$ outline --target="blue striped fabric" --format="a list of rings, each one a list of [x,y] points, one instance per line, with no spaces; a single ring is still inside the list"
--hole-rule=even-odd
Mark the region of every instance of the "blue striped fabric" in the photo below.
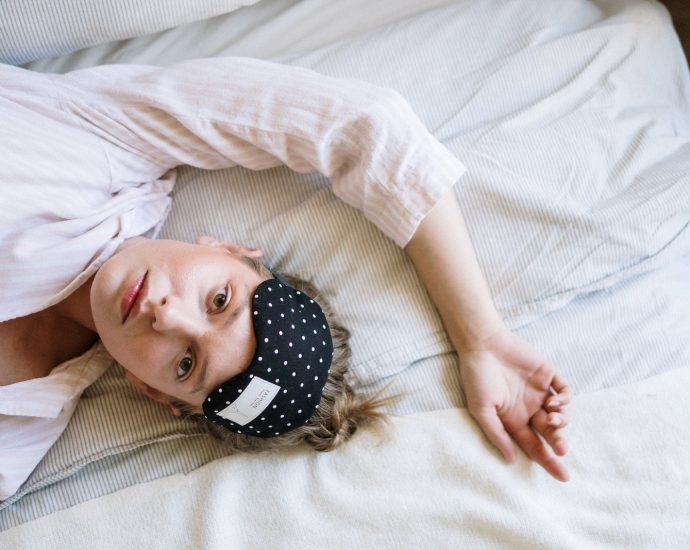
[[[0,4],[0,62],[17,65],[35,60],[58,56],[98,44],[150,34],[187,23],[204,19],[235,10],[259,0],[218,0],[199,2],[180,0],[122,0],[114,1],[102,0],[86,2],[82,0],[62,0],[58,2],[47,0],[3,0]]]

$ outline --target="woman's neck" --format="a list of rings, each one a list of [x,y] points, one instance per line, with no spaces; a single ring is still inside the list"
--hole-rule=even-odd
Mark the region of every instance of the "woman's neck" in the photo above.
[[[94,277],[93,275],[87,282],[82,285],[66,299],[50,308],[58,317],[72,322],[94,333],[97,333],[91,308],[90,297],[90,293]]]
[[[98,338],[90,307],[90,293],[92,278],[65,300],[46,309],[27,316],[0,323],[0,386],[11,384],[34,378],[47,376],[56,366],[85,352],[94,345]]]

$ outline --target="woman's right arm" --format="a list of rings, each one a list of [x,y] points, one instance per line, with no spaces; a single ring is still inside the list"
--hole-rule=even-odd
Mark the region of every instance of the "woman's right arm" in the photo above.
[[[564,430],[569,418],[566,409],[573,393],[554,365],[530,345],[507,328],[493,304],[487,284],[481,271],[458,204],[452,192],[442,198],[423,222],[405,249],[438,310],[450,339],[457,352],[462,383],[467,399],[468,410],[490,440],[512,464],[516,459],[515,441],[524,452],[559,481],[567,481],[569,477],[566,467],[549,451],[550,446],[560,457],[567,453],[567,445]]]

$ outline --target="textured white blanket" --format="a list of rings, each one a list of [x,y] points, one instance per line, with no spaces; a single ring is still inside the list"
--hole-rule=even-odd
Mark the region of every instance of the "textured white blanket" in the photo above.
[[[487,443],[465,409],[451,409],[394,418],[389,440],[381,443],[371,431],[360,432],[349,444],[331,453],[313,453],[300,449],[274,454],[229,457],[210,463],[187,476],[177,475],[132,487],[45,517],[0,534],[0,548],[92,549],[96,540],[98,548],[221,548],[330,548],[514,548],[535,549],[650,548],[690,548],[690,409],[687,405],[690,366],[628,386],[577,396],[571,407],[573,420],[569,428],[570,451],[565,460],[572,477],[567,484],[556,482],[522,454],[517,464],[509,467]]]

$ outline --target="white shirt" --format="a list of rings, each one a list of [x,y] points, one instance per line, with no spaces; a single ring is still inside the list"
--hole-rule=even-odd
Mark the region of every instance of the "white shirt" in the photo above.
[[[305,69],[245,58],[217,58],[188,61],[166,68],[132,65],[99,66],[62,75],[37,73],[0,64],[0,213],[0,321],[28,315],[62,301],[96,272],[125,239],[139,235],[156,236],[169,209],[176,166],[186,164],[206,169],[219,169],[238,165],[257,170],[284,164],[299,172],[319,171],[330,178],[335,195],[358,209],[399,245],[404,246],[441,195],[455,183],[465,170],[462,164],[428,132],[399,93],[356,80],[327,77]],[[67,424],[64,416],[28,415],[19,409],[0,409],[0,434],[30,430],[46,434],[41,452],[35,445],[25,452],[33,457],[45,454]],[[20,486],[7,480],[6,449],[0,444],[0,500]],[[56,388],[55,398],[70,415],[80,391],[68,395]],[[45,388],[60,387],[55,369],[41,384]],[[0,387],[0,402],[8,391],[33,399],[33,392]],[[84,388],[98,376],[95,370],[74,387]],[[13,457],[25,450],[14,448]],[[27,416],[35,420],[28,429]]]
[[[12,496],[29,476],[50,448],[63,432],[75,409],[79,398],[85,389],[108,369],[113,360],[99,342],[85,353],[53,369],[48,377],[32,379],[7,386],[0,386],[0,501]]]

